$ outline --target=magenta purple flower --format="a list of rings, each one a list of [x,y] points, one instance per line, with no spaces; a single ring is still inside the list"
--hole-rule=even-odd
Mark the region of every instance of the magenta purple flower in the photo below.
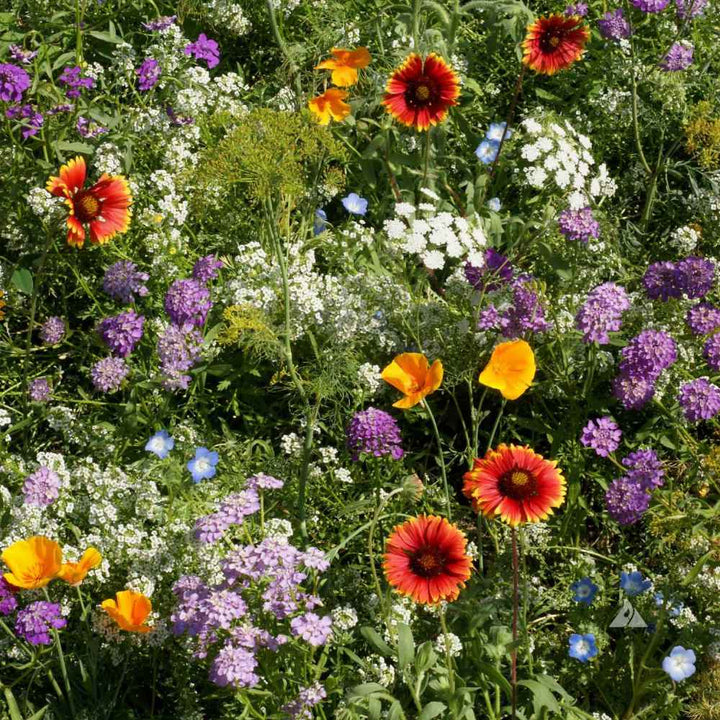
[[[682,385],[679,392],[678,401],[685,417],[689,421],[694,423],[711,419],[720,413],[720,389],[706,378],[699,378]]]
[[[255,673],[258,663],[254,653],[246,648],[235,645],[231,642],[226,642],[213,661],[210,672],[210,681],[221,687],[231,686],[235,688],[246,688],[253,687],[259,683],[260,677]]]
[[[135,301],[135,296],[144,297],[148,294],[148,289],[144,284],[149,278],[149,274],[137,270],[136,264],[130,261],[118,261],[107,268],[103,280],[103,288],[106,293],[118,301],[127,304]]]
[[[694,256],[690,256],[678,262],[675,269],[677,286],[687,297],[695,299],[703,297],[711,290],[715,279],[715,266],[714,262],[708,259]]]
[[[620,373],[633,379],[646,379],[654,382],[662,372],[677,360],[677,347],[674,339],[665,332],[654,330],[645,330],[631,340],[621,351],[622,358],[619,364]]]
[[[30,78],[27,72],[22,68],[15,65],[14,64],[0,64],[0,100],[7,102],[11,102],[18,103],[22,101],[23,93],[30,87]]]
[[[16,596],[17,589],[12,586],[1,574],[0,576],[0,616],[5,616],[9,615],[17,609],[18,603]]]
[[[682,71],[688,68],[693,62],[694,46],[687,42],[675,42],[671,47],[663,59],[660,64],[660,68],[667,72],[673,72]]]
[[[477,290],[483,290],[490,292],[508,284],[513,278],[514,270],[508,258],[498,252],[493,248],[487,248],[484,254],[485,263],[480,269],[468,262],[464,266],[465,278]]]
[[[138,77],[138,89],[145,92],[150,90],[158,83],[162,70],[157,60],[150,58],[146,58],[143,62],[140,67],[135,70]]]
[[[313,612],[308,612],[292,619],[290,625],[293,635],[301,638],[314,647],[318,647],[324,645],[327,641],[332,633],[332,620],[330,616],[319,616]]]
[[[66,97],[71,98],[79,98],[84,89],[92,89],[95,83],[94,78],[87,76],[83,76],[82,69],[78,66],[73,67],[66,67],[58,78],[58,82],[62,85],[66,86]]]
[[[28,385],[28,396],[32,402],[43,403],[47,402],[51,398],[52,389],[48,380],[46,377],[32,379]]]
[[[622,437],[622,433],[619,427],[612,418],[606,416],[594,420],[590,420],[583,429],[580,440],[583,445],[592,449],[601,457],[606,457],[615,451],[619,446]]]
[[[703,349],[703,354],[709,367],[713,370],[720,371],[720,333],[715,333],[706,340]]]
[[[576,16],[585,17],[588,12],[588,7],[587,3],[581,2],[580,3],[568,5],[565,9],[564,14],[567,16]]]
[[[622,465],[628,468],[627,478],[640,484],[645,490],[650,491],[664,484],[664,471],[662,462],[658,459],[657,455],[652,449],[642,449],[629,453],[622,461]]]
[[[175,23],[177,16],[173,15],[174,16],[161,16],[149,22],[145,23],[143,21],[142,25],[147,31],[156,32],[166,30]]]
[[[60,604],[44,601],[36,601],[17,612],[15,630],[16,635],[32,645],[51,645],[53,640],[53,631],[66,627],[67,621],[62,617]]]
[[[608,344],[610,340],[609,333],[619,331],[622,324],[622,313],[630,307],[630,300],[624,288],[609,281],[597,287],[590,292],[586,301],[579,311],[576,317],[576,326],[583,334],[583,340],[587,343],[595,342],[601,345]]]
[[[648,13],[656,13],[660,12],[666,8],[670,1],[671,0],[631,0],[632,4],[643,12]]]
[[[206,284],[210,281],[218,277],[218,270],[223,267],[223,263],[216,256],[211,254],[200,258],[196,261],[193,267],[192,274],[193,279],[201,283]]]
[[[157,351],[160,362],[161,381],[164,388],[170,390],[187,389],[191,378],[187,373],[200,359],[202,350],[203,338],[199,331],[193,329],[188,330],[176,325],[169,325],[160,336],[157,343]]]
[[[550,324],[545,318],[545,311],[540,301],[539,295],[533,287],[533,278],[528,275],[521,275],[513,281],[511,287],[512,299],[509,305],[501,310],[492,304],[481,313],[478,324],[478,329],[483,330],[493,329],[499,330],[504,337],[512,339],[522,337],[527,333],[545,332],[550,328]]]
[[[650,299],[657,299],[665,301],[671,298],[681,297],[682,291],[677,283],[676,267],[674,263],[666,261],[653,263],[649,265],[643,278],[643,284],[647,294]]]
[[[651,497],[641,484],[627,477],[622,477],[612,482],[605,495],[606,505],[610,516],[622,525],[629,525],[638,522],[649,507]]]
[[[708,0],[675,0],[675,2],[679,19],[684,20],[689,19],[687,18],[693,19],[702,15],[708,3]]]
[[[613,394],[620,402],[625,409],[641,409],[654,395],[655,389],[653,380],[632,377],[621,374],[614,379],[612,384]]]
[[[27,65],[31,63],[34,58],[38,55],[38,50],[33,51],[27,50],[16,44],[11,44],[8,49],[10,58],[15,61]]]
[[[599,31],[603,38],[616,41],[630,37],[631,31],[631,27],[621,8],[609,11],[604,14],[603,18],[597,21]]]
[[[42,507],[50,505],[59,497],[59,492],[61,485],[61,480],[57,473],[51,469],[45,466],[41,466],[37,470],[26,477],[22,489],[25,503],[31,505]]]
[[[703,302],[689,309],[686,316],[686,323],[694,335],[706,335],[720,327],[720,309],[709,303]]]
[[[598,238],[600,233],[600,225],[595,219],[590,207],[585,207],[579,210],[566,209],[561,212],[558,219],[558,225],[560,231],[567,239],[587,243],[591,239]]]
[[[21,136],[26,139],[37,134],[44,123],[44,117],[29,103],[24,105],[16,105],[8,108],[5,112],[7,118],[17,120],[21,129]]]
[[[167,292],[165,298],[165,309],[174,325],[181,326],[201,326],[205,323],[208,312],[212,306],[209,290],[201,283],[193,279],[181,279],[173,282]]]
[[[65,334],[66,328],[65,322],[60,318],[55,316],[50,318],[43,323],[40,330],[40,337],[44,345],[53,345],[58,344]]]
[[[192,56],[197,60],[201,60],[205,61],[209,69],[217,66],[220,60],[220,56],[218,47],[218,43],[214,40],[210,39],[202,32],[194,43],[190,43],[185,47],[184,52],[187,55]]]
[[[143,315],[138,315],[133,309],[104,319],[98,324],[97,331],[101,338],[113,355],[120,357],[126,357],[131,354],[142,337],[145,319]]]
[[[107,357],[94,364],[91,369],[91,377],[94,387],[99,391],[105,393],[112,393],[119,390],[124,380],[129,373],[129,368],[123,359],[119,357]]]
[[[393,460],[398,460],[403,457],[402,439],[397,421],[390,414],[375,408],[371,407],[355,413],[346,431],[347,445],[354,461],[358,461],[364,455],[379,457],[390,456]]]
[[[76,130],[81,137],[88,139],[93,139],[109,132],[109,128],[101,126],[87,118],[79,115],[76,125]]]

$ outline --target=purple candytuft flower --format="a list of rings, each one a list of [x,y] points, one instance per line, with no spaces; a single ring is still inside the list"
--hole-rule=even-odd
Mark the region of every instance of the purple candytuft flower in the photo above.
[[[52,632],[66,626],[67,622],[62,616],[60,604],[43,601],[36,601],[18,611],[15,626],[15,632],[17,636],[25,640],[32,645],[52,645]]]
[[[622,39],[628,38],[631,34],[631,28],[630,24],[625,17],[622,9],[618,8],[613,11],[606,12],[601,20],[597,21],[598,28],[603,38],[616,41]]]
[[[675,267],[676,279],[676,284],[680,291],[692,299],[704,297],[711,289],[715,278],[715,264],[709,259],[692,256],[678,262]]]
[[[174,24],[177,17],[178,16],[175,15],[171,16],[161,16],[147,23],[142,23],[142,26],[147,30],[153,32],[162,31],[168,28]]]
[[[218,43],[214,40],[210,39],[202,32],[194,43],[190,43],[185,47],[184,52],[187,56],[192,56],[197,60],[204,60],[207,64],[208,68],[210,69],[218,65],[220,60],[220,56],[218,47]]]
[[[650,494],[637,482],[626,477],[622,477],[613,481],[607,491],[605,498],[608,512],[612,518],[622,525],[629,525],[638,522],[649,506],[650,500]]]
[[[478,323],[478,330],[497,329],[507,338],[516,338],[524,336],[527,332],[544,332],[550,328],[550,323],[546,322],[544,309],[540,302],[539,295],[532,287],[532,277],[528,275],[521,275],[512,282],[512,303],[502,311],[492,305],[482,311]]]
[[[23,93],[30,87],[30,78],[28,74],[24,69],[12,64],[0,64],[0,100],[7,102],[22,102]]]
[[[9,107],[5,112],[6,118],[19,120],[22,138],[26,139],[37,134],[44,123],[44,116],[29,104],[24,105],[17,105]]]
[[[167,292],[165,298],[165,309],[171,319],[172,323],[178,326],[201,326],[205,323],[208,312],[212,306],[209,290],[201,283],[193,279],[182,279],[173,282]]]
[[[61,318],[54,316],[45,321],[40,330],[40,337],[44,345],[54,345],[60,342],[65,334],[66,328],[65,322]]]
[[[620,373],[613,381],[613,394],[621,403],[625,409],[639,409],[645,405],[654,395],[654,382],[648,379],[634,378]]]
[[[375,457],[389,456],[396,461],[402,458],[404,454],[400,432],[397,422],[392,416],[381,410],[371,407],[365,410],[355,413],[346,431],[347,445],[354,461],[358,461],[362,455],[371,455]]]
[[[113,354],[119,357],[126,357],[131,354],[142,337],[145,319],[143,315],[138,315],[133,309],[104,319],[98,324],[97,332]]]
[[[671,47],[660,64],[660,68],[667,72],[675,72],[687,69],[693,62],[694,46],[687,42],[676,42]]]
[[[95,82],[92,77],[82,77],[82,69],[78,66],[73,67],[66,67],[58,79],[59,83],[66,86],[66,97],[71,98],[79,98],[83,89],[93,89]]]
[[[50,398],[52,390],[49,382],[46,377],[42,377],[31,380],[28,387],[28,394],[31,401],[41,403],[47,402]]]
[[[720,388],[710,383],[708,379],[703,377],[683,384],[680,389],[678,400],[686,419],[691,422],[698,422],[702,420],[708,420],[716,416],[720,411]]]
[[[135,263],[128,261],[118,261],[107,268],[103,281],[103,288],[106,293],[115,299],[125,304],[133,302],[136,294],[140,297],[144,297],[149,293],[144,284],[149,278],[148,274],[137,270]]]
[[[496,306],[491,304],[486,308],[482,310],[479,316],[477,326],[478,330],[490,330],[498,327],[500,322],[500,313]]]
[[[583,334],[583,340],[587,343],[596,342],[601,345],[610,343],[609,332],[617,332],[622,326],[622,313],[630,307],[630,303],[627,293],[624,288],[609,281],[597,287],[590,292],[586,301],[576,316],[576,326]]]
[[[109,131],[107,127],[103,127],[98,125],[87,118],[79,116],[76,125],[76,130],[81,137],[88,139],[93,139],[107,133]]]
[[[315,547],[309,547],[301,555],[301,562],[305,567],[317,570],[322,573],[330,567],[330,563],[322,551]]]
[[[706,340],[703,350],[703,354],[709,367],[716,371],[720,371],[720,333],[715,333]]]
[[[223,263],[216,256],[211,254],[200,258],[195,263],[193,267],[192,274],[193,279],[201,283],[206,284],[210,281],[218,277],[218,270],[223,267]]]
[[[614,452],[619,446],[622,435],[621,430],[612,418],[607,416],[594,420],[590,420],[583,429],[580,440],[583,445],[594,450],[598,456],[605,457]]]
[[[702,15],[709,0],[675,0],[678,16],[682,21],[688,18],[693,19]]]
[[[650,330],[645,330],[631,340],[621,351],[622,359],[619,365],[621,374],[634,379],[647,379],[653,382],[658,378],[662,371],[674,363],[677,358],[677,346],[672,337],[662,331]]]
[[[643,12],[648,13],[656,13],[660,12],[666,8],[670,1],[671,0],[631,0],[632,4]]]
[[[223,687],[231,686],[235,688],[247,688],[255,686],[261,679],[255,672],[257,661],[255,655],[250,650],[236,645],[228,641],[214,659],[210,671],[210,680],[217,685]]]
[[[167,105],[166,108],[166,113],[172,125],[177,126],[185,126],[190,125],[194,123],[194,119],[188,116],[184,116],[176,114],[171,106]]]
[[[127,376],[129,372],[129,368],[123,359],[118,357],[107,357],[95,363],[91,369],[91,377],[94,387],[98,390],[104,393],[111,393],[117,391],[121,386],[123,381]]]
[[[564,12],[565,16],[576,16],[585,17],[588,12],[588,7],[587,3],[581,2],[576,4],[567,6]]]
[[[559,230],[568,239],[586,243],[592,238],[598,238],[600,233],[600,225],[595,219],[590,207],[585,207],[579,210],[566,209],[560,213],[558,220]]]
[[[682,291],[677,284],[677,276],[675,263],[665,261],[653,263],[648,267],[643,279],[643,284],[649,298],[666,301],[670,298],[676,298],[681,296]]]
[[[655,452],[650,449],[642,449],[631,453],[622,460],[622,464],[628,468],[627,477],[628,479],[639,483],[645,490],[650,491],[657,487],[661,487],[664,483],[664,471],[662,463],[658,458]]]
[[[154,87],[159,80],[162,70],[157,60],[150,58],[146,58],[138,69],[135,71],[138,77],[138,88],[142,91],[148,91]]]
[[[62,113],[72,112],[74,109],[74,105],[70,104],[58,104],[48,110],[47,113],[48,116],[53,116]]]
[[[317,682],[310,686],[301,689],[296,698],[282,707],[281,710],[288,715],[291,720],[312,720],[312,708],[326,698],[326,692],[324,688],[321,684]]]
[[[164,388],[170,390],[187,389],[191,377],[185,373],[194,366],[200,358],[202,349],[203,338],[198,330],[187,330],[175,325],[169,325],[157,341],[157,349],[162,377],[162,384]]]
[[[26,504],[42,507],[50,505],[59,497],[59,492],[61,485],[61,481],[57,473],[49,468],[42,466],[24,479],[23,490],[24,500]]]
[[[5,616],[9,615],[16,610],[18,603],[15,594],[17,590],[0,575],[0,616]]]
[[[705,335],[719,328],[720,328],[720,309],[709,303],[702,302],[690,309],[686,316],[686,322],[691,331],[696,335]]]
[[[246,479],[246,488],[257,491],[258,490],[266,490],[281,489],[284,485],[283,481],[272,476],[267,475],[263,473],[258,473]]]
[[[215,543],[224,536],[225,531],[230,527],[226,517],[216,513],[212,514],[198,518],[195,524],[195,537],[200,543],[205,544]]]
[[[226,520],[228,526],[235,525],[241,525],[246,517],[254,514],[260,510],[260,506],[259,495],[255,489],[247,488],[236,493],[227,496],[221,504],[217,514]]]
[[[290,624],[291,630],[294,636],[301,638],[314,647],[318,647],[324,645],[327,641],[332,633],[332,620],[330,616],[325,616],[321,617],[312,612],[307,612],[300,616],[293,618]]]
[[[12,43],[9,47],[9,52],[10,58],[23,64],[30,64],[33,59],[38,55],[38,51],[32,51],[23,49],[22,47]]]
[[[485,265],[480,269],[468,262],[464,266],[465,277],[475,289],[490,292],[508,284],[513,278],[514,270],[508,258],[498,252],[493,248],[487,248],[484,254]]]

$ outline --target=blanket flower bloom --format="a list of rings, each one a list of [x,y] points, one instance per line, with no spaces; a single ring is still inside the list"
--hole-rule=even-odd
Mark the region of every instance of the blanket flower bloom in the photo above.
[[[424,60],[416,53],[411,53],[402,65],[395,70],[388,80],[383,104],[388,112],[402,124],[423,132],[445,120],[449,107],[456,105],[460,92],[460,83],[456,72],[439,56],[431,52]]]
[[[480,384],[499,390],[505,399],[514,400],[520,397],[531,385],[536,373],[536,366],[534,354],[528,343],[523,340],[515,340],[501,343],[495,347],[489,361],[479,376]]]
[[[53,579],[57,577],[62,565],[62,551],[59,545],[54,541],[42,536],[34,536],[28,539],[15,542],[3,552],[1,558],[11,571],[4,574],[5,580],[13,586],[25,589],[36,589],[44,587]]]
[[[512,526],[547,519],[550,514],[563,503],[566,492],[566,481],[556,462],[547,460],[528,447],[501,444],[494,450],[489,450],[484,457],[475,459],[473,468],[464,475],[463,493],[471,501],[476,512],[480,512],[489,517],[497,515]]]
[[[559,14],[553,14],[547,17],[541,17],[528,26],[526,37],[523,43],[523,64],[539,74],[552,75],[559,71],[567,68],[583,56],[585,45],[591,36],[589,30],[581,21],[578,15],[566,16]]]
[[[387,541],[384,559],[384,570],[389,583],[400,593],[410,597],[417,603],[430,604],[455,600],[471,575],[471,560],[466,551],[466,539],[464,534],[443,517],[421,515],[395,527]]]
[[[351,109],[349,104],[344,102],[348,96],[348,92],[337,88],[330,88],[320,95],[313,98],[308,102],[308,106],[320,125],[325,126],[329,124],[331,119],[341,123],[350,113]]]
[[[102,557],[98,550],[90,546],[77,563],[63,563],[58,574],[58,577],[74,587],[79,586],[86,577],[89,571],[97,567],[102,562]]]
[[[84,158],[78,156],[60,168],[59,176],[50,177],[45,188],[53,196],[64,197],[69,210],[67,221],[67,241],[69,245],[80,248],[84,245],[86,234],[85,226],[89,227],[91,244],[104,244],[116,235],[126,233],[130,224],[132,198],[127,180],[121,175],[111,176],[104,173],[97,182],[89,188],[85,188],[86,174],[86,166]]]
[[[331,50],[333,57],[323,61],[314,69],[327,69],[332,71],[331,78],[333,84],[339,87],[348,87],[357,83],[358,79],[358,74],[357,70],[367,67],[371,60],[370,53],[366,47],[360,47],[354,50],[335,48]]]
[[[145,623],[152,610],[151,600],[142,594],[129,590],[124,590],[116,593],[115,599],[106,599],[101,604],[101,608],[113,619],[120,629],[128,632],[149,633],[153,628]]]
[[[443,367],[441,362],[438,358],[430,365],[426,357],[421,353],[401,353],[381,372],[382,379],[403,393],[405,397],[394,403],[393,407],[408,409],[413,407],[419,403],[428,395],[434,392],[440,387],[443,377]]]

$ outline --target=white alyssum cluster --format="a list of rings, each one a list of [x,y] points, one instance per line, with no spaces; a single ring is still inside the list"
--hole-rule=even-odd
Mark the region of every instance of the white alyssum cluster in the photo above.
[[[692,253],[695,249],[700,239],[700,233],[695,229],[689,226],[682,226],[671,233],[668,243],[683,256]]]
[[[27,201],[30,208],[33,213],[40,218],[47,221],[53,221],[59,219],[62,214],[64,206],[64,202],[63,198],[53,196],[43,187],[34,187],[28,192]]]
[[[352,606],[348,605],[336,608],[332,611],[333,627],[338,630],[345,631],[349,630],[356,626],[358,622],[358,614]]]
[[[227,0],[209,0],[205,6],[208,13],[213,22],[228,32],[239,37],[247,34],[251,30],[252,25],[241,5]]]
[[[456,657],[460,655],[463,649],[463,645],[459,637],[452,633],[447,633],[447,635],[442,634],[437,637],[434,644],[434,648],[435,652],[444,657],[446,653],[446,646],[451,657]]]
[[[362,364],[358,369],[358,380],[360,387],[369,395],[375,395],[382,385],[381,370],[379,366],[368,362]]]

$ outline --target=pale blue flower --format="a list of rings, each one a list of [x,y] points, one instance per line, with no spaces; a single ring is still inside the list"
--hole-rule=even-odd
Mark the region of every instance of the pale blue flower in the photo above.
[[[675,646],[671,651],[669,655],[664,658],[662,665],[663,670],[667,673],[674,682],[680,682],[688,678],[694,674],[696,670],[695,666],[696,658],[694,651],[680,646]]]
[[[500,145],[499,141],[495,140],[483,140],[477,148],[475,152],[476,155],[481,162],[487,165],[493,163],[497,157]]]
[[[671,601],[668,606],[668,612],[670,616],[675,617],[679,616],[682,611],[684,607],[683,602],[676,603]],[[654,596],[655,602],[658,607],[662,607],[665,603],[663,592],[657,591]]]
[[[355,193],[350,193],[347,197],[343,198],[341,202],[348,213],[363,216],[367,213],[368,201]]]
[[[584,663],[597,656],[598,652],[594,634],[590,633],[585,635],[575,634],[571,635],[569,641],[569,656],[578,660]]]
[[[315,215],[313,229],[314,235],[317,236],[324,232],[327,226],[327,216],[325,211],[321,207],[315,211]]]
[[[166,430],[160,430],[148,440],[145,446],[146,451],[154,453],[159,459],[165,459],[174,447],[174,440]]]
[[[487,204],[489,209],[495,212],[499,212],[502,206],[499,197],[494,197],[489,200]]]
[[[621,573],[620,586],[625,592],[625,594],[631,597],[637,596],[652,588],[652,583],[649,579],[644,579],[642,575],[638,570],[630,573],[624,572]]]
[[[198,447],[195,452],[195,457],[187,463],[187,469],[191,472],[193,481],[197,483],[202,480],[212,478],[216,473],[216,466],[219,461],[219,456],[217,452],[211,451],[204,447]]]
[[[570,588],[574,594],[573,601],[585,603],[589,605],[592,603],[599,588],[588,576],[573,583]]]
[[[486,134],[486,140],[501,142],[503,138],[503,133],[505,133],[505,140],[508,140],[512,134],[512,130],[508,130],[505,132],[506,122],[491,123]]]

